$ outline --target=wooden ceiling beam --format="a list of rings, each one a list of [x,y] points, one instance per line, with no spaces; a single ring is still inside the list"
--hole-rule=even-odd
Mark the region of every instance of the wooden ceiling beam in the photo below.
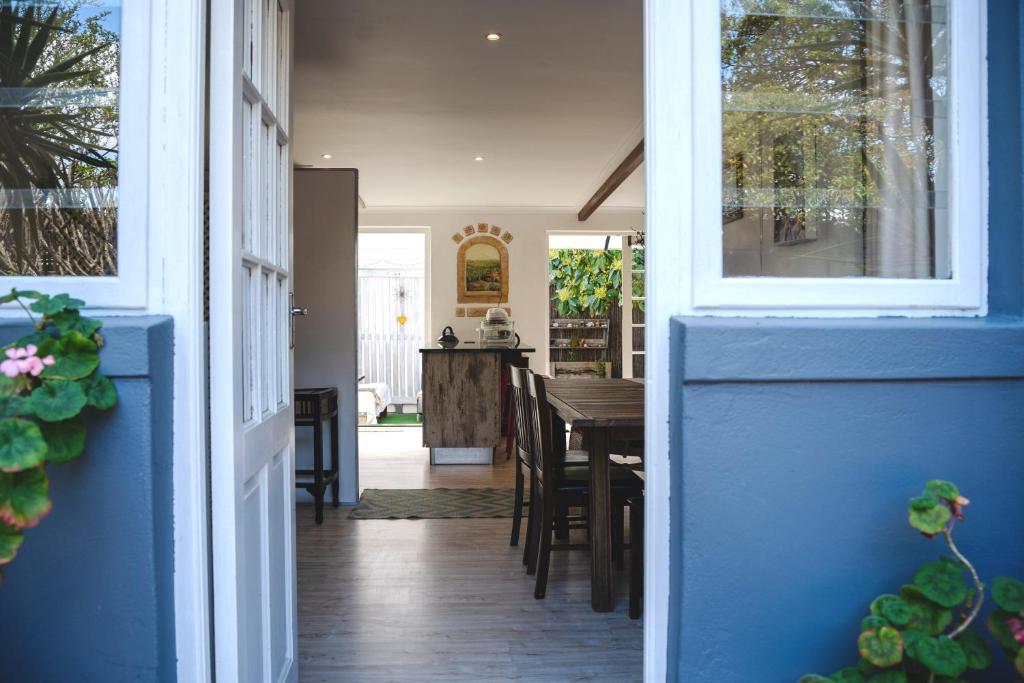
[[[639,166],[644,160],[644,140],[641,140],[638,145],[634,148],[604,182],[595,193],[578,212],[578,220],[582,222],[587,220]]]

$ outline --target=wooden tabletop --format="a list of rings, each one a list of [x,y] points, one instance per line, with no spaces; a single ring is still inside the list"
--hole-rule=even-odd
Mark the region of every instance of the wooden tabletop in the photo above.
[[[644,425],[644,384],[628,379],[585,380],[581,379],[550,379],[545,382],[548,402],[557,414],[566,422],[578,427],[638,427]]]

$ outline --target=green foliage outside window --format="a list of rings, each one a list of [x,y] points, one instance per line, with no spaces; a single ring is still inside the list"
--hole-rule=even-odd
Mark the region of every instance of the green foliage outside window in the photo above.
[[[549,253],[549,279],[555,290],[554,294],[559,315],[565,317],[588,315],[598,317],[606,315],[611,304],[622,302],[622,250],[606,250],[576,249],[551,249]],[[633,249],[633,298],[644,297],[644,253],[642,249]],[[643,301],[638,301],[637,306],[643,309]]]

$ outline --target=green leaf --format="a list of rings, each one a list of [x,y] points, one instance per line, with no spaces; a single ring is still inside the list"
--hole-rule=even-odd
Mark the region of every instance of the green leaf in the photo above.
[[[1020,644],[1016,642],[1008,622],[1012,619],[1021,618],[1016,614],[1001,609],[997,609],[991,613],[987,619],[987,627],[989,631],[993,636],[998,644],[1005,650],[1012,652],[1019,648]]]
[[[861,672],[857,668],[848,667],[832,674],[828,679],[834,683],[864,683],[865,679]]]
[[[860,628],[861,632],[874,629],[876,630],[885,626],[889,626],[890,624],[886,619],[880,616],[872,614],[862,619]]]
[[[24,538],[23,532],[19,529],[0,521],[0,566],[10,563],[14,558]]]
[[[43,378],[76,380],[86,377],[92,373],[99,365],[100,360],[96,343],[79,332],[72,331],[63,336],[57,343],[56,350],[46,352],[53,353],[56,362],[43,373]],[[45,353],[41,347],[40,354]]]
[[[56,422],[66,420],[78,416],[82,409],[87,404],[87,397],[81,385],[75,382],[61,380],[44,383],[33,391],[27,400],[28,406],[39,419],[50,422]]]
[[[49,318],[49,322],[55,326],[62,335],[68,334],[73,331],[78,332],[86,337],[90,337],[101,328],[102,324],[96,320],[82,316],[77,310],[72,309],[68,309],[55,314]]]
[[[797,683],[832,683],[832,679],[815,674],[810,674],[802,676]]]
[[[85,305],[84,301],[72,298],[68,295],[63,293],[54,296],[40,295],[36,301],[30,305],[31,310],[50,316],[61,312],[67,309],[79,309]]]
[[[924,638],[915,645],[916,658],[931,671],[942,676],[957,677],[967,669],[967,658],[961,646],[955,641],[945,636],[940,636],[936,638]]]
[[[875,674],[869,679],[868,683],[906,683],[907,680],[905,672],[901,670],[889,670]]]
[[[905,626],[910,622],[912,615],[910,607],[900,596],[886,594],[878,597],[871,604],[871,613],[877,616],[881,616],[891,624],[898,626]]]
[[[1008,577],[996,577],[993,583],[991,593],[994,600],[999,607],[1010,612],[1024,612],[1024,583],[1016,579]]]
[[[953,607],[959,605],[967,598],[968,590],[964,580],[963,573],[949,564],[939,561],[924,564],[915,574],[914,583],[928,599],[944,607]]]
[[[16,472],[37,466],[43,462],[47,453],[47,446],[37,425],[31,421],[14,418],[0,419],[0,469],[4,472]]]
[[[117,395],[116,390],[111,380],[107,377],[98,373],[95,373],[82,383],[87,399],[87,404],[100,410],[107,410],[113,407],[117,402]]]
[[[52,463],[63,463],[78,457],[84,451],[86,439],[86,429],[80,418],[76,417],[69,420],[58,422],[45,422],[40,425],[43,437],[47,447],[46,461]]]
[[[1017,652],[1017,655],[1014,661],[1015,667],[1018,673],[1024,676],[1024,648],[1023,648]]]
[[[945,528],[951,517],[951,511],[944,505],[936,505],[928,509],[920,509],[912,507],[909,512],[909,516],[908,521],[912,527],[926,534],[933,535],[941,533]]]
[[[916,646],[921,640],[929,637],[929,634],[916,629],[909,629],[903,632],[904,640],[904,649],[907,656],[912,659],[917,660]]]
[[[903,638],[899,631],[892,627],[883,627],[877,630],[871,630],[863,632],[858,639],[858,650],[863,657],[877,667],[883,668],[896,665],[902,661],[903,655]]]
[[[900,595],[911,608],[912,616],[907,628],[921,631],[929,635],[936,635],[942,632],[952,621],[952,611],[939,605],[928,599],[918,586],[906,585],[900,589]]]
[[[932,480],[926,483],[925,492],[926,495],[930,494],[954,503],[960,495],[957,486],[949,481],[941,480]]]
[[[966,658],[966,664],[969,669],[980,670],[985,670],[991,665],[991,653],[986,643],[976,631],[968,630],[957,637],[956,641],[962,649]]]
[[[935,496],[927,492],[920,497],[910,499],[910,506],[912,510],[919,510],[923,511],[928,510],[939,504],[939,499]]]
[[[20,529],[35,526],[50,510],[52,505],[48,495],[48,480],[42,467],[35,467],[30,469],[14,473],[0,473],[0,519]]]

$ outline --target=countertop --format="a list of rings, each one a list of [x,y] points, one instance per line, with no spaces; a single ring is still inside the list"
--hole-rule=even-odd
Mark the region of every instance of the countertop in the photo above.
[[[536,348],[528,346],[510,347],[482,347],[475,343],[459,343],[456,347],[449,349],[445,349],[438,346],[424,347],[420,349],[420,353],[437,352],[508,352],[531,353],[536,352]]]

